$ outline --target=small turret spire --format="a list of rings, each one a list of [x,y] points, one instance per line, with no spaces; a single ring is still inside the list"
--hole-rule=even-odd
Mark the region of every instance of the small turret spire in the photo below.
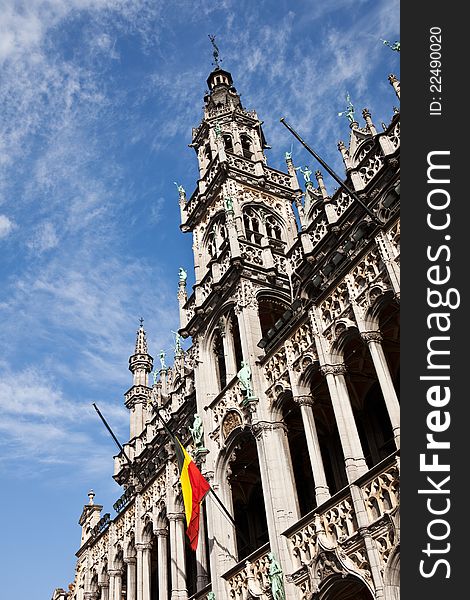
[[[137,332],[136,342],[135,349],[135,354],[148,354],[148,348],[147,344],[146,335],[143,325],[144,320],[142,316],[140,319],[140,326]]]

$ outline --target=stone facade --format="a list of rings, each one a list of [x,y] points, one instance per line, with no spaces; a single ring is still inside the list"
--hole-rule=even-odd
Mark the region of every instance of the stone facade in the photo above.
[[[399,297],[400,226],[399,215],[399,112],[395,110],[390,122],[377,132],[368,109],[363,110],[364,126],[351,122],[349,143],[338,145],[344,161],[347,186],[359,195],[360,204],[341,186],[330,195],[319,170],[299,186],[298,169],[286,153],[287,173],[268,167],[264,151],[267,147],[257,113],[244,108],[228,72],[217,67],[209,76],[203,121],[193,132],[192,146],[197,154],[200,174],[195,191],[188,197],[182,186],[178,187],[182,231],[193,235],[195,283],[188,297],[184,270],[179,279],[180,335],[193,341],[188,351],[176,350],[173,366],[167,368],[163,356],[151,382],[152,362],[142,325],[137,332],[135,352],[128,360],[134,383],[124,396],[130,416],[130,440],[115,460],[114,477],[125,491],[114,507],[115,515],[103,514],[92,493],[80,519],[82,534],[75,575],[67,593],[58,588],[53,598],[72,600],[244,600],[251,598],[306,600],[313,598],[343,600],[399,597]],[[233,525],[210,493],[203,502],[199,545],[195,554],[188,548],[178,471],[172,443],[156,412],[176,431],[238,526]],[[194,415],[202,419],[203,439],[192,438]],[[390,75],[393,91],[399,96],[399,81]],[[249,378],[238,375],[243,362]]]

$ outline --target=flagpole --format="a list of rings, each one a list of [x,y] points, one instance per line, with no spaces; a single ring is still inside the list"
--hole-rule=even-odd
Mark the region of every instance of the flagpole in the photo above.
[[[209,486],[209,491],[222,509],[227,518],[228,518],[240,536],[241,540],[247,545],[249,544],[241,532],[237,527],[237,525],[234,519],[212,487],[213,486]],[[170,430],[168,426],[160,414],[158,407],[153,403],[152,404],[153,408],[157,415],[164,428],[170,436],[175,444],[177,443],[176,437],[174,433]]]
[[[356,193],[346,185],[342,179],[329,166],[300,136],[286,121],[283,116],[280,121],[294,136],[304,147],[327,171],[336,181],[340,186],[344,188],[349,195],[357,202],[361,205],[368,215],[373,219],[376,224],[381,225],[383,224],[373,212],[362,201]]]
[[[123,447],[115,435],[107,422],[103,416],[95,403],[92,404],[108,431],[119,448],[123,456],[124,456],[132,471],[136,476],[141,484],[143,485],[144,483],[139,473],[135,469],[133,464],[127,455]]]

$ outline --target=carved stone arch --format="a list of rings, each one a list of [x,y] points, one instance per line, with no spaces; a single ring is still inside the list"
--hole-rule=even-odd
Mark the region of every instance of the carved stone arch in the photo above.
[[[157,529],[165,527],[167,520],[167,512],[168,514],[166,503],[162,500],[158,502],[155,513],[156,515],[155,526]]]
[[[375,596],[371,581],[371,576],[369,571],[359,568],[346,554],[339,546],[333,546],[320,534],[317,539],[316,544],[317,549],[314,557],[308,566],[308,571],[312,593],[311,600],[373,600]]]
[[[400,600],[400,545],[398,543],[391,552],[384,570],[384,594],[385,600]]]
[[[115,547],[113,557],[111,563],[113,569],[121,569],[123,565],[123,560],[124,556],[123,549],[120,543],[118,543]]]
[[[231,298],[211,313],[210,318],[207,322],[205,329],[207,334],[202,337],[200,341],[201,347],[202,350],[206,351],[211,348],[213,342],[213,338],[216,330],[220,329],[221,325],[227,324],[228,320],[231,315],[232,311],[236,307],[236,302]]]
[[[352,158],[355,165],[362,161],[365,156],[374,148],[374,143],[373,139],[365,139],[359,142],[359,143],[353,154]]]
[[[91,573],[90,576],[90,591],[94,593],[97,593],[99,588],[99,581],[97,569],[93,568]]]
[[[350,341],[352,337],[357,337],[359,329],[356,322],[348,318],[341,318],[334,322],[332,326],[332,331],[333,335],[331,343],[331,353],[343,358],[345,345]]]
[[[237,437],[240,432],[245,426],[245,424],[243,416],[239,410],[231,407],[225,414],[222,419],[220,431],[221,437],[221,445],[231,445],[231,440]]]
[[[289,296],[278,291],[260,288],[256,293],[256,301],[258,308],[258,312],[262,334],[265,336],[270,329],[274,327],[277,321],[282,318],[285,313],[290,309],[291,300]]]
[[[380,315],[394,300],[393,290],[384,284],[376,284],[369,289],[366,295],[367,299],[367,306],[364,319],[367,325],[369,330],[378,329],[378,324]]]
[[[203,233],[202,240],[202,247],[207,250],[208,255],[212,258],[217,256],[218,251],[224,240],[227,240],[227,234],[225,221],[226,221],[225,211],[221,208],[211,217]]]
[[[142,532],[142,538],[143,542],[147,543],[151,541],[152,540],[153,532],[153,523],[152,519],[150,515],[146,515],[145,517],[144,524],[145,522]]]
[[[292,400],[292,392],[290,388],[286,388],[280,384],[279,389],[280,387],[279,393],[275,394],[275,398],[270,407],[269,418],[272,422],[276,422],[281,420],[283,415],[283,409],[286,403]]]
[[[135,541],[135,535],[133,530],[130,534],[126,544],[125,553],[125,558],[133,558],[136,556]]]
[[[298,370],[298,378],[297,387],[305,391],[306,395],[310,390],[310,385],[313,378],[315,376],[320,372],[320,365],[317,356],[313,356],[311,353],[307,353],[296,362],[296,370]]]

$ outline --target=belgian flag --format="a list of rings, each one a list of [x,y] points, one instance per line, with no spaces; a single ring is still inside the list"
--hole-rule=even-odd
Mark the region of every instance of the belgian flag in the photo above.
[[[200,511],[200,504],[210,489],[210,485],[201,473],[178,438],[175,435],[175,450],[178,462],[183,499],[186,517],[187,528],[186,532],[189,538],[191,547],[195,552],[198,542]]]

